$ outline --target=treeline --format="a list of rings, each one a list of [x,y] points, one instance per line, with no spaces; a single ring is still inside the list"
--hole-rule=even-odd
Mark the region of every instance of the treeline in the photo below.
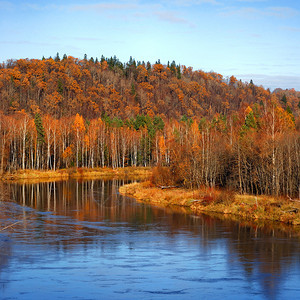
[[[230,116],[218,115],[210,121],[203,117],[200,121],[188,119],[184,122],[174,123],[172,129],[166,131],[167,138],[161,142],[160,152],[162,157],[154,171],[152,181],[157,184],[164,185],[184,185],[188,187],[221,187],[237,191],[241,193],[276,195],[283,195],[300,198],[300,132],[295,127],[293,116],[271,101],[266,110],[260,110],[259,106],[255,105]]]
[[[73,117],[65,117],[57,120],[48,115],[42,117],[37,113],[33,119],[23,111],[7,116],[0,113],[0,172],[13,171],[19,169],[57,169],[67,167],[99,167],[156,166],[153,182],[164,185],[183,185],[188,187],[215,186],[230,188],[243,193],[299,196],[300,160],[300,132],[296,129],[293,115],[283,109],[274,102],[270,102],[266,110],[254,105],[229,116],[217,115],[211,120],[204,118],[198,120],[184,117],[180,121],[172,120],[164,120],[159,116],[154,117],[139,115],[135,118],[124,120],[109,117],[87,120],[78,114]]]
[[[42,117],[37,113],[34,118],[22,111],[9,116],[0,113],[0,172],[11,171],[22,169],[48,169],[55,170],[60,168],[77,167],[111,167],[115,168],[129,166],[151,166],[159,160],[154,158],[154,152],[159,150],[153,145],[158,143],[158,132],[162,132],[165,122],[159,117],[152,117],[139,115],[134,119],[122,121],[118,118],[110,119],[107,115],[102,119],[85,120],[78,114],[74,117],[66,117],[58,120],[48,115]]]
[[[220,74],[212,72],[195,71],[190,67],[181,66],[173,62],[162,65],[159,60],[154,64],[137,61],[131,58],[127,63],[121,63],[116,57],[96,59],[90,58],[79,59],[64,55],[61,60],[58,53],[55,58],[41,59],[30,59],[11,60],[0,65],[0,109],[6,115],[23,109],[33,116],[37,113],[50,115],[56,118],[73,116],[77,113],[88,119],[98,118],[106,115],[126,119],[134,117],[139,114],[153,116],[158,114],[162,117],[179,119],[184,115],[191,118],[195,116],[200,117],[207,116],[211,119],[216,113],[226,115],[255,103],[263,105],[270,100],[272,95],[269,91],[252,83],[244,83],[239,81],[233,76],[225,78]],[[284,108],[298,114],[300,107],[300,93],[293,90],[286,91],[278,90],[273,94]]]
[[[158,61],[153,65],[131,59],[124,65],[116,58],[86,59],[81,60],[65,56],[61,60],[58,55],[53,59],[8,61],[0,66],[0,172],[10,172],[20,169],[56,169],[68,167],[97,167],[156,166],[153,182],[160,184],[192,186],[223,187],[233,189],[242,193],[286,195],[299,198],[300,164],[300,94],[294,90],[276,90],[272,93],[251,83],[242,83],[232,76],[226,80],[219,74],[193,70],[174,63],[163,65]]]

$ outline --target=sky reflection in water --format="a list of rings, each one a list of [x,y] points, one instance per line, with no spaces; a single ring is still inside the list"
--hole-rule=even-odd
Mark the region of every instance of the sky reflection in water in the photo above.
[[[194,217],[179,211],[152,207],[118,195],[117,190],[122,181],[73,181],[32,184],[13,184],[1,186],[0,218],[2,227],[19,220],[24,220],[10,229],[0,232],[0,299],[7,299],[196,299],[280,299],[284,297],[295,298],[300,295],[299,240],[289,226],[266,224],[260,227],[250,223],[245,224],[204,216]]]

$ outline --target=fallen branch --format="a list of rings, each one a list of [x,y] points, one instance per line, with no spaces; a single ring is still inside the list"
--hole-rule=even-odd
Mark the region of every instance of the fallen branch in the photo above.
[[[288,199],[291,201],[300,203],[300,200]]]
[[[297,208],[293,208],[287,211],[284,212],[288,213],[298,213],[299,209]]]
[[[21,222],[23,222],[23,219],[22,221],[18,221],[14,223],[4,227],[5,228],[1,228],[0,231],[2,231],[14,226],[15,225]]]
[[[300,200],[297,200],[293,199],[289,196],[287,196],[289,200],[295,202],[299,202],[300,204]]]
[[[174,188],[178,188],[178,186],[158,186],[162,189],[167,189]]]

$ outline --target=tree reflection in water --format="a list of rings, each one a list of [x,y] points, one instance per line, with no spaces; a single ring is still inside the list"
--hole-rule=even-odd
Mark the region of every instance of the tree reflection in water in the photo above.
[[[167,208],[163,209],[136,202],[132,199],[118,195],[118,186],[127,182],[123,180],[101,180],[79,181],[69,181],[28,184],[21,184],[13,183],[0,186],[2,192],[1,202],[3,206],[4,195],[27,209],[9,213],[1,209],[0,216],[2,223],[13,222],[12,215],[16,218],[23,218],[24,222],[17,224],[12,234],[14,238],[31,242],[35,242],[42,239],[45,244],[54,245],[66,252],[78,245],[83,245],[87,250],[91,243],[97,243],[102,251],[113,253],[124,241],[115,239],[111,245],[111,239],[97,239],[97,237],[121,232],[124,227],[127,231],[142,232],[152,231],[158,236],[168,236],[170,245],[176,242],[176,238],[183,233],[189,236],[187,243],[191,241],[199,243],[199,251],[209,254],[216,245],[214,241],[222,241],[227,255],[228,271],[243,267],[245,280],[251,283],[254,279],[259,282],[266,297],[275,297],[284,284],[286,276],[291,269],[296,267],[299,271],[299,240],[297,232],[291,227],[281,224],[246,222],[227,219],[223,216],[214,216],[202,215],[196,217],[183,213],[182,209]],[[0,237],[0,270],[6,267],[11,253],[10,243],[6,241],[7,234],[2,233]],[[139,244],[139,239],[129,238],[128,245],[133,249]]]

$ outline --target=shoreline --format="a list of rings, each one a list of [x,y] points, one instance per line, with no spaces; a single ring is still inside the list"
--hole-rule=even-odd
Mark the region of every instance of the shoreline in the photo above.
[[[148,179],[151,174],[151,168],[139,167],[126,167],[124,168],[119,168],[115,169],[111,168],[75,168],[52,170],[18,170],[11,173],[5,173],[0,176],[0,182],[18,182],[22,181],[38,182],[57,181],[73,179],[85,179],[114,178],[124,178],[129,177],[139,179]]]
[[[144,182],[127,184],[119,188],[120,194],[132,197],[141,202],[156,205],[163,207],[178,207],[185,208],[189,213],[197,215],[202,213],[211,214],[221,214],[227,217],[240,218],[245,220],[280,222],[296,226],[300,224],[300,202],[279,197],[279,198],[268,196],[238,195],[240,194],[227,191],[222,191],[209,189],[195,190],[188,190],[181,188],[161,188],[152,186],[150,182]]]
[[[152,169],[143,167],[129,167],[113,169],[104,167],[106,168],[75,168],[52,170],[19,170],[11,173],[7,173],[0,175],[0,182],[34,183],[75,179],[85,180],[98,179],[130,178],[138,180],[145,180],[142,182],[127,184],[119,188],[120,195],[121,194],[135,198],[137,201],[163,207],[171,207],[179,209],[184,212],[196,215],[203,213],[210,214],[217,214],[222,215],[227,218],[240,218],[244,220],[266,221],[277,222],[294,225],[300,225],[300,201],[281,197],[277,198],[269,196],[264,196],[242,195],[229,191],[215,190],[206,188],[195,190],[191,190],[175,187],[154,187],[148,180],[152,173]]]

